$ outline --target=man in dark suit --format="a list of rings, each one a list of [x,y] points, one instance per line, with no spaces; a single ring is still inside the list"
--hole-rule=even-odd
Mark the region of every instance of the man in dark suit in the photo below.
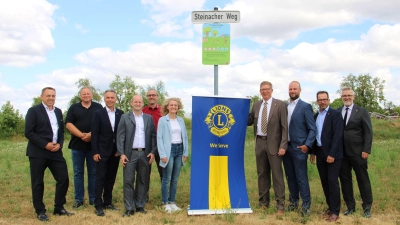
[[[104,101],[107,106],[94,112],[91,131],[91,139],[93,158],[96,163],[96,175],[95,196],[95,200],[94,204],[96,209],[95,212],[97,216],[104,216],[103,206],[105,210],[108,206],[112,206],[107,208],[117,210],[118,210],[112,203],[112,193],[115,181],[119,163],[119,157],[117,153],[116,142],[116,133],[118,128],[118,124],[123,113],[123,111],[115,107],[116,99],[116,92],[113,90],[106,90],[104,94]]]
[[[256,138],[255,143],[256,162],[258,177],[259,201],[260,208],[264,209],[269,207],[270,201],[270,195],[269,190],[271,186],[271,169],[272,171],[272,178],[276,201],[277,201],[277,215],[282,216],[284,213],[285,189],[282,166],[282,157],[285,153],[287,148],[287,139],[288,135],[287,124],[287,112],[286,105],[283,101],[272,98],[273,87],[271,83],[267,81],[263,81],[260,85],[260,93],[263,99],[263,100],[254,103],[248,118],[248,126],[255,124],[254,125],[254,134]]]
[[[328,209],[323,214],[328,222],[334,222],[339,218],[340,206],[340,197],[339,176],[340,168],[343,156],[343,121],[340,112],[329,107],[330,101],[328,92],[324,91],[319,91],[317,94],[317,104],[319,105],[319,109],[314,117],[316,121],[317,131],[316,141],[311,151],[311,156],[310,160],[313,165],[315,162],[315,154],[317,157],[317,166]]]
[[[154,154],[157,149],[156,138],[156,131],[152,116],[142,112],[143,105],[144,105],[142,96],[136,94],[132,99],[131,104],[132,108],[132,112],[122,115],[117,132],[117,148],[123,168],[124,196],[124,203],[126,211],[122,216],[129,216],[133,215],[136,207],[136,212],[147,213],[144,209],[146,198],[146,179],[148,172],[148,168],[154,160]],[[134,187],[135,180],[137,185]]]
[[[340,176],[339,174],[343,196],[348,209],[344,213],[344,215],[352,214],[355,210],[355,202],[353,190],[352,175],[351,171],[354,170],[356,177],[361,197],[363,202],[362,205],[364,212],[363,217],[368,218],[371,216],[371,212],[370,212],[373,200],[371,186],[367,169],[368,169],[367,162],[368,157],[371,152],[373,132],[370,117],[367,110],[354,104],[355,92],[350,88],[342,88],[341,96],[344,106],[338,109],[341,112],[344,119],[344,158],[342,162]]]
[[[296,81],[292,81],[289,85],[289,91],[290,101],[287,106],[288,110],[288,131],[289,135],[288,140],[288,148],[286,153],[283,158],[283,162],[290,195],[289,196],[290,204],[287,209],[288,211],[292,211],[298,208],[299,200],[299,193],[302,199],[302,211],[301,209],[302,216],[309,216],[311,201],[307,166],[308,152],[312,147],[314,143],[316,135],[316,128],[311,105],[305,102],[300,99],[301,88],[300,83]]]
[[[46,214],[46,209],[43,202],[44,188],[44,183],[43,179],[46,168],[49,168],[56,182],[56,186],[53,215],[65,215],[70,216],[74,214],[66,211],[63,207],[66,202],[66,195],[69,184],[67,165],[62,153],[62,149],[64,138],[64,129],[62,113],[59,108],[54,107],[56,92],[54,88],[50,87],[44,87],[41,96],[42,103],[32,107],[28,110],[25,120],[25,135],[28,140],[26,156],[29,156],[32,194],[33,205],[37,214],[37,218],[42,221],[47,221],[49,220]]]

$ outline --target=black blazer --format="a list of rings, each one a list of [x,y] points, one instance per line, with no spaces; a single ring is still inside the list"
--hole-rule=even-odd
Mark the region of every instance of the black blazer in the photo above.
[[[118,126],[121,116],[125,113],[121,110],[116,108],[115,115],[115,123],[114,132],[113,132],[109,118],[106,108],[102,108],[94,112],[92,121],[91,132],[91,143],[92,151],[93,155],[98,154],[102,156],[109,156],[116,153],[117,150],[116,145],[116,135],[118,128]]]
[[[343,159],[343,134],[344,124],[342,116],[340,112],[329,107],[329,108],[326,114],[322,129],[321,136],[321,142],[323,151],[326,158],[330,156],[336,159]],[[312,154],[315,154],[315,151],[318,151],[317,147],[317,143],[316,139],[312,149]],[[319,110],[314,116],[315,121],[318,118]]]
[[[25,120],[25,136],[28,140],[26,156],[33,157],[46,158],[50,159],[63,158],[62,149],[64,141],[64,126],[62,112],[59,108],[55,107],[54,108],[59,128],[58,131],[58,139],[57,141],[60,145],[60,150],[56,152],[52,152],[46,149],[45,148],[48,143],[52,141],[53,137],[53,133],[48,115],[45,108],[41,102],[39,105],[34,106],[29,109],[26,115]]]
[[[372,141],[373,137],[373,133],[372,126],[369,113],[366,109],[356,105],[353,105],[352,111],[347,124],[344,129],[344,144],[347,155],[361,157],[363,151],[364,152],[371,154]],[[342,111],[342,107],[338,108],[340,114]]]

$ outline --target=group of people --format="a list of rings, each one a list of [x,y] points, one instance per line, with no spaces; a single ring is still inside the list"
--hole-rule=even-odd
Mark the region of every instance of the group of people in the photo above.
[[[360,106],[354,105],[355,93],[351,88],[341,88],[341,98],[344,106],[337,109],[329,107],[330,101],[328,91],[319,91],[316,95],[316,101],[319,107],[317,113],[313,115],[312,106],[300,99],[301,87],[300,82],[292,81],[289,85],[289,103],[272,98],[273,88],[272,83],[264,80],[260,85],[261,100],[254,103],[248,118],[248,125],[254,125],[256,163],[258,176],[259,204],[261,209],[269,208],[270,202],[270,195],[269,191],[272,182],[276,200],[277,215],[282,216],[284,212],[298,210],[300,197],[302,201],[300,212],[304,216],[310,216],[311,201],[307,163],[309,157],[312,164],[316,163],[326,201],[328,207],[322,214],[328,222],[334,222],[338,220],[341,205],[339,179],[347,209],[343,214],[346,216],[354,213],[356,204],[353,191],[352,170],[354,170],[362,199],[363,217],[367,218],[371,217],[371,208],[373,200],[371,186],[367,169],[367,159],[371,152],[372,140],[372,126],[368,111]],[[285,210],[285,187],[282,164],[284,168],[289,191],[289,203]]]
[[[66,128],[71,134],[71,140],[68,146],[71,150],[74,175],[74,195],[75,201],[72,208],[78,208],[84,205],[84,172],[86,163],[89,205],[94,205],[96,215],[105,216],[104,210],[120,210],[113,205],[112,193],[118,169],[120,162],[123,167],[123,186],[125,211],[122,216],[130,216],[136,213],[146,213],[144,207],[149,197],[149,187],[152,161],[156,160],[157,166],[161,181],[162,206],[168,212],[181,210],[175,203],[178,179],[181,169],[188,157],[188,138],[184,120],[176,114],[183,108],[180,98],[169,98],[161,106],[157,104],[159,95],[155,89],[149,89],[147,93],[148,106],[144,107],[144,101],[142,95],[134,95],[131,101],[132,111],[126,113],[115,107],[117,96],[115,90],[106,90],[104,94],[105,108],[98,103],[92,101],[92,90],[88,87],[81,88],[79,95],[81,101],[72,105],[69,109],[65,121],[60,109],[54,106],[56,97],[56,90],[51,87],[44,87],[41,96],[42,103],[30,108],[26,114],[25,135],[28,140],[26,156],[29,156],[33,205],[38,219],[42,221],[49,221],[43,201],[44,189],[44,172],[48,167],[56,181],[56,186],[53,215],[71,216],[75,214],[68,211],[64,208],[69,182],[67,164],[62,152],[64,140],[64,122]]]

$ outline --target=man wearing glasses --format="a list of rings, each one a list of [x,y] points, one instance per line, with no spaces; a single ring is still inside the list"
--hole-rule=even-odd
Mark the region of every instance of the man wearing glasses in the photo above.
[[[371,215],[370,211],[373,200],[370,181],[367,169],[368,169],[367,162],[368,157],[371,152],[373,132],[370,117],[368,112],[366,109],[354,104],[355,92],[350,88],[346,87],[342,89],[341,96],[344,106],[338,109],[342,114],[344,121],[344,155],[339,176],[344,200],[347,206],[347,209],[344,213],[345,216],[349,215],[355,212],[355,203],[352,179],[352,169],[354,170],[356,177],[361,197],[363,202],[362,205],[364,211],[362,216],[368,219]]]
[[[150,89],[147,91],[147,95],[148,105],[142,109],[143,113],[150,114],[152,117],[155,125],[156,131],[158,127],[158,122],[161,116],[161,108],[162,107],[157,104],[158,102],[159,96],[156,90],[154,89]],[[150,182],[151,168],[152,166],[150,164],[149,168],[148,175],[146,178],[146,203],[149,199],[149,190]],[[160,157],[158,151],[155,151],[155,159],[160,178],[160,182],[162,179],[162,170],[163,168],[159,165],[160,159]]]

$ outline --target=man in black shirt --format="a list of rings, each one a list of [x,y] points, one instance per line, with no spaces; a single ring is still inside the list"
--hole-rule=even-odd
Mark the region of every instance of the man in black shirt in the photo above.
[[[84,199],[84,165],[86,160],[87,171],[88,175],[88,186],[89,204],[93,205],[95,198],[96,165],[93,159],[91,148],[91,127],[93,115],[96,110],[103,108],[101,104],[92,101],[92,90],[88,87],[82,87],[79,93],[81,102],[71,105],[67,113],[66,121],[66,128],[71,132],[71,140],[68,147],[72,150],[72,156],[74,175],[74,192],[75,202],[72,208],[77,208],[83,205]]]

